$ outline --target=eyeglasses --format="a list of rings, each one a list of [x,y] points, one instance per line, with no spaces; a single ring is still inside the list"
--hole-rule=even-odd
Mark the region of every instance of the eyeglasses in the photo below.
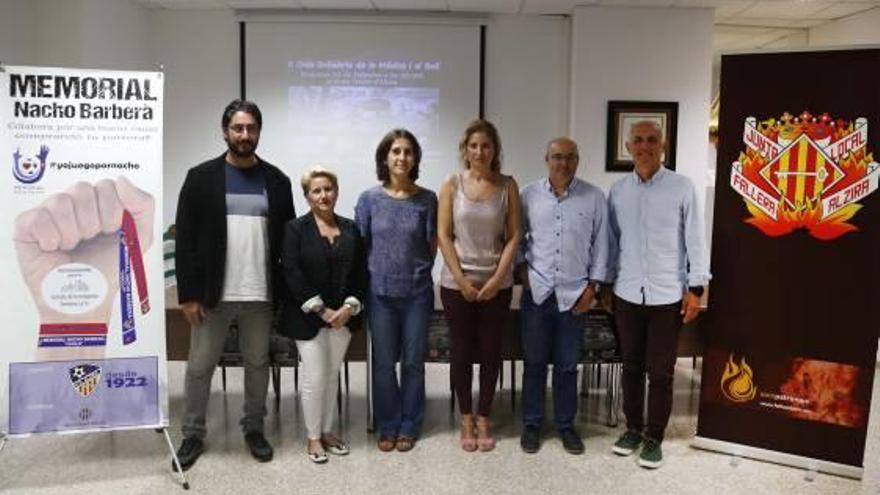
[[[246,130],[250,134],[254,134],[258,133],[260,129],[258,124],[234,124],[228,126],[228,129],[238,134],[242,133]]]
[[[556,153],[549,156],[550,160],[558,162],[567,161],[575,161],[579,159],[578,154],[572,153],[566,154],[562,154]]]

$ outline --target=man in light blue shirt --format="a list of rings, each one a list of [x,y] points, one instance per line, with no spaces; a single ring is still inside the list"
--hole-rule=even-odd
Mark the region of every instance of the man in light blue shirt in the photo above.
[[[639,465],[646,468],[659,468],[663,463],[661,445],[672,407],[672,386],[679,333],[682,325],[694,319],[699,311],[699,300],[710,278],[705,253],[703,226],[694,185],[690,180],[663,167],[660,161],[665,147],[661,128],[653,121],[643,121],[632,124],[626,146],[633,159],[634,172],[614,183],[609,193],[609,221],[612,244],[610,271],[616,274],[614,289],[615,317],[623,358],[623,391],[627,430],[614,445],[613,451],[620,455],[631,455],[641,446]],[[643,417],[646,371],[649,379],[647,425]]]
[[[579,158],[577,145],[569,138],[557,138],[548,143],[545,159],[549,176],[526,186],[521,191],[523,227],[522,262],[518,269],[524,288],[521,304],[521,327],[524,358],[523,393],[523,432],[521,438],[521,448],[531,454],[540,449],[540,431],[543,420],[547,363],[553,363],[553,387],[554,421],[566,452],[579,455],[585,449],[573,425],[577,407],[577,365],[581,355],[586,312],[590,309],[596,294],[597,282],[605,282],[608,259],[607,206],[603,192],[596,187],[576,177]]]

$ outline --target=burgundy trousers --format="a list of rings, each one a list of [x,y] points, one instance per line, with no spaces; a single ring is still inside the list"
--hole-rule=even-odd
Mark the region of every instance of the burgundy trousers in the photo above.
[[[501,350],[503,333],[509,330],[510,303],[512,294],[512,289],[500,290],[493,299],[483,302],[469,302],[462,297],[460,291],[441,287],[441,300],[450,326],[450,367],[452,386],[458,401],[460,414],[472,414],[472,395],[473,363],[480,364],[479,379],[480,386],[477,414],[483,416],[490,416],[501,363]]]

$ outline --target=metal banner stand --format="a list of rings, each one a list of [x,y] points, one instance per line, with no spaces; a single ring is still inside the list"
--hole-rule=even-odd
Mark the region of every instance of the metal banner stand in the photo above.
[[[181,467],[178,457],[174,448],[166,427],[162,427],[161,430],[163,434],[172,457],[176,473],[177,473],[182,484],[183,490],[189,490],[190,486],[183,470]]]

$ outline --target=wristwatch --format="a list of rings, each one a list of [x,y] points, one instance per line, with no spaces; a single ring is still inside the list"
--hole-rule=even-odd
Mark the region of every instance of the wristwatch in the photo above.
[[[688,291],[693,294],[697,297],[702,297],[704,290],[705,290],[703,286],[690,286],[689,288],[688,286]]]

